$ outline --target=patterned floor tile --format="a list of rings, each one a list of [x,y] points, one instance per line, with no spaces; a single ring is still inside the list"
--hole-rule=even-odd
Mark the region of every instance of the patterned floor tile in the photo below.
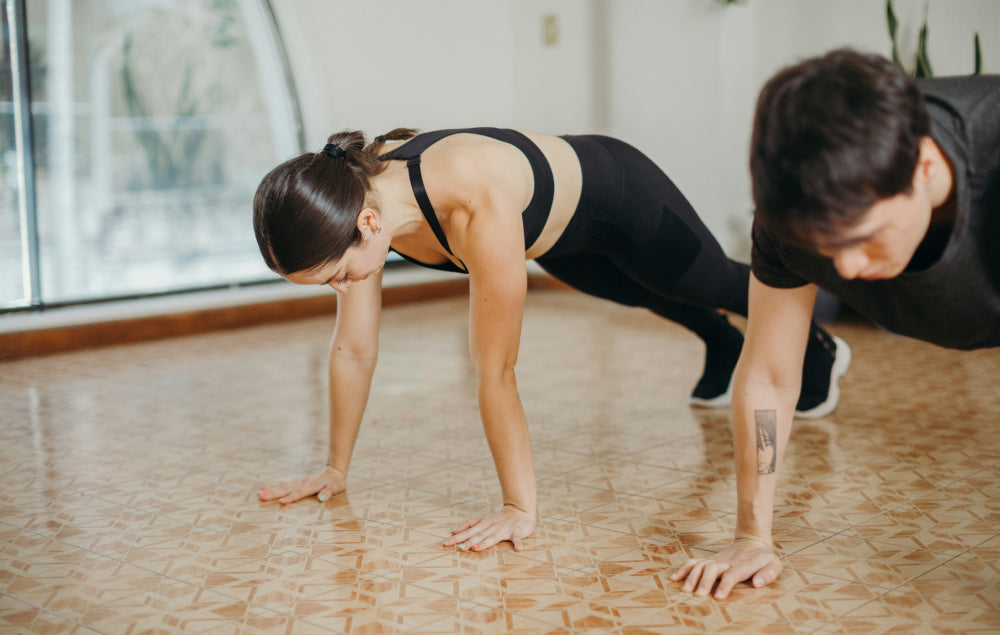
[[[385,577],[463,599],[498,606],[499,599],[509,595],[520,595],[540,581],[551,579],[556,573],[565,569],[555,565],[526,558],[503,545],[498,548],[477,552],[446,551],[438,557],[419,564],[392,572],[380,573]]]
[[[627,456],[627,460],[678,470],[699,473],[732,470],[732,440],[729,431],[718,430],[721,434],[711,436],[715,431],[710,429],[703,433],[662,444]],[[727,412],[726,419],[726,427],[730,425]]]
[[[614,502],[596,507],[576,514],[575,519],[584,524],[613,531],[629,533],[642,538],[654,538],[662,540],[670,540],[678,534],[693,529],[722,516],[724,514],[701,507],[685,505],[647,496],[621,496]]]
[[[654,488],[643,492],[643,496],[660,500],[670,501],[677,504],[702,508],[717,512],[736,513],[736,488],[735,477],[731,474],[724,476],[707,473],[696,473],[691,476],[660,487]]]
[[[639,462],[609,461],[564,474],[563,480],[574,485],[609,491],[625,495],[638,494],[675,482],[689,476],[687,473]]]
[[[12,597],[68,619],[76,620],[94,606],[156,588],[161,584],[163,577],[151,571],[113,559],[92,554],[75,563],[55,562],[42,560],[25,566],[7,581],[4,592]]]
[[[184,531],[183,523],[172,523],[168,520],[160,520],[157,515],[128,507],[85,494],[64,493],[50,498],[38,499],[17,506],[0,509],[0,518],[6,523],[34,532],[72,542],[86,548],[98,545],[102,539],[120,538],[123,543],[148,542],[170,538],[172,532],[179,533]]]
[[[15,633],[33,633],[51,635],[63,634],[88,633],[94,632],[79,624],[6,595],[0,595],[0,631]]]
[[[362,532],[348,532],[341,542],[326,538],[313,543],[306,549],[297,548],[292,551],[323,559],[336,564],[353,568],[365,572],[396,577],[404,570],[417,566],[448,553],[454,548],[442,547],[443,537],[433,535],[399,526],[367,522]]]
[[[413,629],[406,632],[427,634],[450,635],[457,633],[466,633],[472,635],[490,635],[497,634],[532,635],[555,632],[551,625],[528,616],[491,608],[472,602],[459,601],[455,604],[448,606],[449,614],[442,619]]]
[[[631,534],[604,529],[590,525],[561,520],[545,520],[538,525],[532,535],[525,540],[525,549],[516,554],[528,559],[551,564],[565,568],[576,568],[589,566],[601,562],[642,545],[641,538]]]
[[[243,626],[256,610],[246,603],[225,595],[193,585],[174,582],[146,592],[131,595],[90,607],[78,618],[81,623],[100,632],[156,632],[204,632],[220,628],[230,628]],[[289,618],[280,618],[280,622],[287,622]]]
[[[688,632],[822,633],[855,632],[998,632],[1000,576],[1000,429],[995,425],[1000,351],[955,352],[903,339],[848,321],[833,326],[856,353],[836,414],[824,420],[795,423],[776,496],[774,540],[786,568],[776,583],[762,590],[740,584],[726,601],[688,596],[668,576],[691,556],[703,557],[728,547],[735,528],[736,492],[729,412],[688,408],[685,401],[702,367],[702,347],[693,336],[653,315],[563,292],[532,292],[522,334],[518,381],[532,436],[540,521],[520,553],[508,541],[478,554],[442,547],[455,524],[499,509],[503,499],[476,405],[475,375],[467,354],[467,299],[448,299],[385,310],[379,364],[344,492],[321,504],[314,496],[289,506],[258,501],[258,487],[319,471],[328,456],[325,369],[331,324],[328,318],[0,363],[0,630],[20,632],[403,633],[563,633],[604,635]]]
[[[903,547],[887,543],[880,543],[838,534],[786,557],[785,564],[790,567],[883,588],[890,590],[924,574],[951,559],[951,555],[941,554],[911,546]]]
[[[615,630],[657,611],[670,603],[669,595],[656,587],[637,586],[632,579],[617,576],[618,568],[614,566],[595,566],[574,570],[556,569],[553,578],[538,582],[528,590],[528,599],[520,598],[519,605],[506,607],[526,614],[557,627],[575,629]]]
[[[448,618],[461,617],[463,613],[486,612],[485,607],[476,603],[464,601],[455,596],[441,593],[425,587],[396,580],[362,576],[354,585],[354,598],[344,598],[345,588],[330,588],[302,605],[303,609],[317,611],[307,618],[310,622],[344,632],[397,632],[402,633],[435,631],[432,625]]]
[[[171,539],[148,546],[132,548],[119,556],[123,561],[173,579],[200,583],[210,573],[258,561],[273,555],[280,549],[220,532],[192,528],[188,534],[180,538]]]
[[[633,621],[621,629],[622,634],[633,635],[645,635],[677,633],[756,633],[778,635],[788,635],[810,632],[807,628],[798,628],[786,619],[781,617],[765,616],[732,609],[709,600],[700,600],[688,599],[675,601],[669,608],[654,612]]]
[[[903,589],[888,593],[842,617],[825,632],[846,633],[933,633],[990,634],[1000,631],[1000,613],[994,610],[972,608],[966,604],[957,604],[934,599],[929,599]]]
[[[625,495],[609,490],[579,485],[564,477],[540,480],[537,485],[538,491],[538,506],[539,514],[544,518],[558,519],[563,518],[576,518],[578,514],[615,501]]]
[[[961,604],[985,611],[1000,612],[1000,536],[952,559],[912,580],[906,585],[896,590],[934,601],[939,600],[956,604]]]
[[[786,567],[779,579],[768,587],[757,589],[745,584],[736,585],[726,600],[712,600],[731,609],[763,616],[778,621],[787,621],[799,630],[812,631],[822,627],[881,596],[887,591],[880,588],[816,573]]]
[[[963,512],[959,511],[941,512],[910,502],[857,525],[844,533],[868,540],[953,555],[980,544],[997,534],[997,525],[993,522],[983,520],[972,510]]]

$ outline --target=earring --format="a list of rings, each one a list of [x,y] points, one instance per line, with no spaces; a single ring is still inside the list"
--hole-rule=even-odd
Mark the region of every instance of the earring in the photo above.
[[[381,226],[377,226],[375,229],[375,233],[378,234],[380,234],[382,230]]]

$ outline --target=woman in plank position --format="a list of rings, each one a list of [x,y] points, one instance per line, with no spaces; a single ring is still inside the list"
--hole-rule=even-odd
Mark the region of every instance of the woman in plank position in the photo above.
[[[691,396],[692,405],[722,407],[731,403],[731,378],[744,338],[717,309],[746,315],[749,268],[728,258],[678,189],[654,163],[627,143],[603,136],[553,136],[493,128],[439,130],[417,135],[410,129],[397,129],[367,145],[361,132],[332,134],[322,151],[303,154],[278,166],[261,181],[254,202],[254,227],[260,250],[269,267],[293,283],[329,285],[340,294],[329,365],[331,410],[328,466],[317,475],[261,488],[259,498],[289,503],[314,494],[323,500],[342,491],[375,369],[383,266],[390,250],[422,266],[469,274],[470,286],[470,347],[477,379],[480,416],[502,487],[503,509],[463,522],[444,543],[478,551],[508,540],[519,550],[536,525],[536,490],[528,428],[514,376],[527,284],[525,259],[533,259],[554,277],[583,292],[629,306],[644,307],[689,329],[706,343],[704,371]],[[832,371],[837,345],[829,335],[814,326],[806,358],[799,409],[802,416],[823,416],[833,410],[839,395]]]

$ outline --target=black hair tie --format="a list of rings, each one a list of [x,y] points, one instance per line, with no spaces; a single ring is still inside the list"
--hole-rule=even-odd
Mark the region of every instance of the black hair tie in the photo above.
[[[329,156],[336,159],[341,159],[345,158],[346,154],[345,150],[337,144],[331,143],[327,143],[324,147],[322,151]]]
[[[386,141],[386,136],[384,135],[379,135],[375,137],[374,142],[379,143],[383,143],[383,145]]]

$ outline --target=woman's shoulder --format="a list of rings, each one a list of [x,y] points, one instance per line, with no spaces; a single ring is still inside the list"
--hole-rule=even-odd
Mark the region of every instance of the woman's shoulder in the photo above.
[[[531,169],[523,153],[516,147],[497,139],[475,134],[461,133],[443,138],[423,152],[421,162],[425,175],[425,179],[437,177],[446,180],[454,186],[477,186],[482,187],[509,186],[531,175]]]

